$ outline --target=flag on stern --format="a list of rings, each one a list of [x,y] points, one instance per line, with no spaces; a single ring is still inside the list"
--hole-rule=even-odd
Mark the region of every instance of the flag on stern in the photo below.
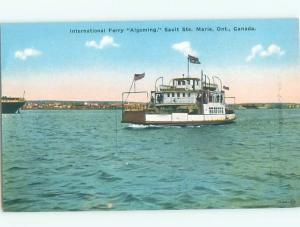
[[[140,73],[142,74],[134,74],[134,81],[136,81],[144,78],[145,77],[145,73]]]
[[[201,64],[198,57],[193,56],[189,55],[188,56],[188,60],[190,63],[197,64]]]
[[[225,86],[223,86],[224,91],[225,90],[229,90],[229,87]]]

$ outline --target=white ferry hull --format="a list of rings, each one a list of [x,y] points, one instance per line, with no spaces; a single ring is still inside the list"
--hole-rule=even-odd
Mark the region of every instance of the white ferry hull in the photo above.
[[[123,123],[139,124],[150,125],[193,125],[216,124],[221,124],[230,123],[235,120],[235,114],[214,114],[198,115],[183,113],[161,114],[151,114],[143,112],[123,112]]]

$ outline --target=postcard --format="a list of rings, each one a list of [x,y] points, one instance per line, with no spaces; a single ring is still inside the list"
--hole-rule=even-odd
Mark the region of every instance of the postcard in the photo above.
[[[300,203],[300,127],[299,20],[295,18],[281,19],[231,19],[199,20],[125,21],[38,23],[1,23],[1,70],[2,176],[2,206],[5,211],[78,211],[101,210],[172,210],[177,209],[298,207]]]

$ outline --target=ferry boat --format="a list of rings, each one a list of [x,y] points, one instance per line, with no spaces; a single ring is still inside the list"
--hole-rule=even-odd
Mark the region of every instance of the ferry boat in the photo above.
[[[26,102],[24,98],[14,97],[9,97],[3,96],[1,99],[1,112],[2,114],[15,113],[19,112],[20,108],[25,105]]]
[[[168,85],[163,83],[163,77],[159,77],[155,83],[155,89],[151,93],[151,100],[145,105],[136,103],[132,104],[128,103],[127,100],[128,96],[133,93],[144,93],[148,96],[148,91],[143,91],[137,92],[135,91],[123,92],[122,97],[122,123],[126,123],[148,125],[176,125],[183,126],[190,125],[194,126],[206,124],[219,124],[232,123],[236,118],[234,111],[227,106],[225,99],[235,97],[226,97],[224,92],[230,88],[226,86],[222,86],[222,82],[220,78],[216,76],[210,77],[206,75],[201,70],[201,77],[189,77],[189,69],[188,71],[188,76],[177,77],[172,79]],[[133,83],[135,86],[135,81],[143,78],[144,74],[136,74]],[[189,58],[187,63],[191,62]],[[161,81],[160,85],[156,84]]]

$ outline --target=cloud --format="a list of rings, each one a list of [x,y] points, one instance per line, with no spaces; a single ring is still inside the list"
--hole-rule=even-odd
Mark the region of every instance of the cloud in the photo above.
[[[172,47],[175,50],[181,53],[186,56],[190,55],[197,56],[197,52],[192,49],[191,46],[190,42],[186,41],[184,41],[182,42],[173,44]]]
[[[36,57],[41,55],[42,53],[42,52],[36,49],[30,48],[26,48],[23,50],[19,50],[15,52],[15,57],[16,59],[25,60],[29,57]]]
[[[94,40],[88,41],[86,41],[85,46],[98,49],[103,49],[107,47],[119,47],[120,45],[114,42],[114,38],[110,36],[103,36],[101,40],[98,42]]]
[[[246,58],[246,62],[250,62],[251,61],[257,56],[259,56],[264,58],[274,55],[280,56],[279,57],[285,54],[285,51],[281,49],[282,48],[275,44],[273,44],[269,45],[267,49],[263,49],[265,48],[260,44],[256,44],[258,45],[253,46],[251,50],[251,52]]]
[[[257,44],[259,45],[254,45],[256,46],[252,47],[250,55],[247,56],[246,61],[249,62],[253,60],[256,56],[258,54],[263,50],[263,46],[261,44]]]
[[[285,54],[285,51],[284,51],[278,46],[274,44],[271,44],[267,49],[267,50],[262,51],[260,54],[260,56],[265,57],[271,56],[272,55],[276,55],[281,56]]]

